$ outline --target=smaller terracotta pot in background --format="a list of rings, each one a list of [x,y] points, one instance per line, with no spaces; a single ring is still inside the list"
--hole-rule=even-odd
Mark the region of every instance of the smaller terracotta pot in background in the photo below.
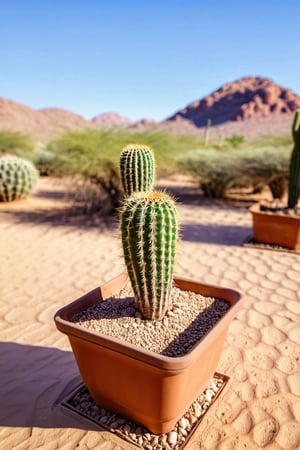
[[[255,241],[270,244],[274,244],[296,250],[300,250],[300,217],[296,216],[292,216],[281,213],[261,211],[261,206],[259,202],[251,206],[249,210],[252,216],[253,230],[253,236]]]

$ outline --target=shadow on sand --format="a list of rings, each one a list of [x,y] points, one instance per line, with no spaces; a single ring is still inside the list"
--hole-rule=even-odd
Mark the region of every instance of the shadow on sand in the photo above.
[[[42,185],[28,201],[17,202],[12,205],[6,204],[0,204],[0,213],[11,220],[15,223],[20,224],[27,223],[37,225],[46,225],[56,227],[71,227],[88,230],[89,229],[96,229],[100,231],[113,231],[119,228],[118,213],[107,214],[104,209],[94,212],[86,211],[82,205],[66,200],[68,196],[68,192],[62,188],[53,187],[50,183],[50,187],[46,184],[46,188]],[[181,225],[181,239],[184,241],[226,245],[241,245],[252,230],[249,228],[235,225],[231,226],[219,224],[213,224],[207,225],[199,223],[184,223],[184,214]],[[160,185],[158,189],[165,190],[173,196],[179,204],[184,205],[214,207],[218,207],[226,210],[247,207],[247,203],[239,201],[207,198],[202,195],[200,189],[195,186],[188,186],[181,185],[173,186],[167,185]]]
[[[0,426],[22,427],[65,428],[100,429],[79,421],[76,417],[66,416],[61,410],[60,404],[63,398],[79,385],[81,380],[72,352],[64,351],[55,348],[25,345],[9,342],[0,342],[0,377],[1,381],[0,390],[1,401],[0,414]]]
[[[181,239],[185,241],[194,242],[199,242],[209,244],[214,244],[232,246],[240,246],[244,242],[246,238],[251,232],[251,227],[227,225],[205,225],[197,223],[193,224],[184,224],[184,222],[181,226]]]

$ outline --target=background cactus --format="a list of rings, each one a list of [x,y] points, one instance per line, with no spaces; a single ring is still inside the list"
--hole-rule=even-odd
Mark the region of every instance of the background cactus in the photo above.
[[[146,193],[134,193],[131,197],[126,197],[120,210],[120,216],[123,251],[128,273],[135,295],[137,307],[146,319],[162,319],[167,311],[171,306],[171,293],[176,247],[178,236],[178,229],[177,212],[174,200],[168,194],[161,192],[150,192]]]
[[[296,207],[298,200],[300,196],[300,109],[298,109],[295,114],[292,129],[292,134],[294,142],[294,147],[291,155],[290,162],[289,178],[288,201],[288,208],[292,209]]]
[[[149,191],[153,190],[155,174],[155,165],[153,153],[149,146],[129,144],[125,147],[121,153],[120,160],[120,169],[122,182],[124,190],[126,196],[129,196],[135,192]]]
[[[38,177],[38,172],[35,167],[30,161],[15,156],[7,155],[0,158],[0,202],[8,202],[24,198],[30,193]]]

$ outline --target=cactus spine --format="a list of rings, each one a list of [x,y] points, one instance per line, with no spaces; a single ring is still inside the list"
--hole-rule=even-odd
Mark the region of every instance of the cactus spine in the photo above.
[[[126,196],[130,196],[133,192],[149,191],[153,190],[155,173],[155,166],[153,153],[149,146],[128,144],[122,151],[120,158],[120,169],[122,182],[124,190]]]
[[[31,191],[38,177],[38,172],[33,164],[29,161],[16,156],[6,155],[0,158],[0,202],[8,202],[25,198]]]
[[[130,280],[134,291],[137,306],[145,319],[162,319],[167,311],[171,306],[171,290],[178,232],[177,212],[174,201],[168,194],[161,192],[152,192],[144,193],[140,192],[126,198],[120,210],[120,215],[122,242],[125,261]]]
[[[289,179],[288,202],[288,208],[292,209],[296,207],[298,200],[300,196],[300,109],[298,109],[295,114],[292,129],[292,134],[294,142],[294,147],[291,155],[290,162]]]

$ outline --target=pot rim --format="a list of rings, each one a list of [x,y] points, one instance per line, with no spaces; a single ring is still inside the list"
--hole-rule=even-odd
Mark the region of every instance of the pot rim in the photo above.
[[[116,337],[108,336],[82,327],[70,321],[70,317],[66,317],[74,307],[80,310],[84,309],[100,300],[104,300],[116,291],[110,288],[111,285],[121,287],[117,284],[121,282],[123,286],[128,278],[127,273],[123,273],[74,301],[61,308],[55,313],[54,318],[55,323],[58,330],[72,338],[81,339],[106,348],[116,352],[141,361],[146,364],[150,364],[160,369],[167,369],[175,373],[183,370],[202,355],[204,348],[212,345],[217,336],[226,332],[231,322],[242,307],[243,297],[239,291],[230,288],[226,288],[209,284],[204,284],[185,278],[178,276],[174,276],[175,285],[184,290],[194,290],[198,285],[199,293],[202,288],[207,292],[213,291],[221,293],[227,298],[221,296],[211,294],[211,296],[222,299],[230,303],[230,307],[217,323],[211,328],[209,332],[196,343],[185,355],[178,357],[172,357],[159,354],[122,340]],[[83,303],[82,309],[78,307]],[[193,288],[186,289],[189,285]]]
[[[296,216],[290,215],[286,215],[275,212],[269,211],[264,211],[260,210],[261,205],[264,204],[261,202],[257,202],[255,203],[249,207],[249,210],[252,215],[258,215],[266,217],[266,216],[275,218],[275,217],[279,220],[283,220],[292,222],[296,222],[300,220],[300,216],[294,215]],[[287,209],[289,208],[284,208],[283,206],[282,210]]]

